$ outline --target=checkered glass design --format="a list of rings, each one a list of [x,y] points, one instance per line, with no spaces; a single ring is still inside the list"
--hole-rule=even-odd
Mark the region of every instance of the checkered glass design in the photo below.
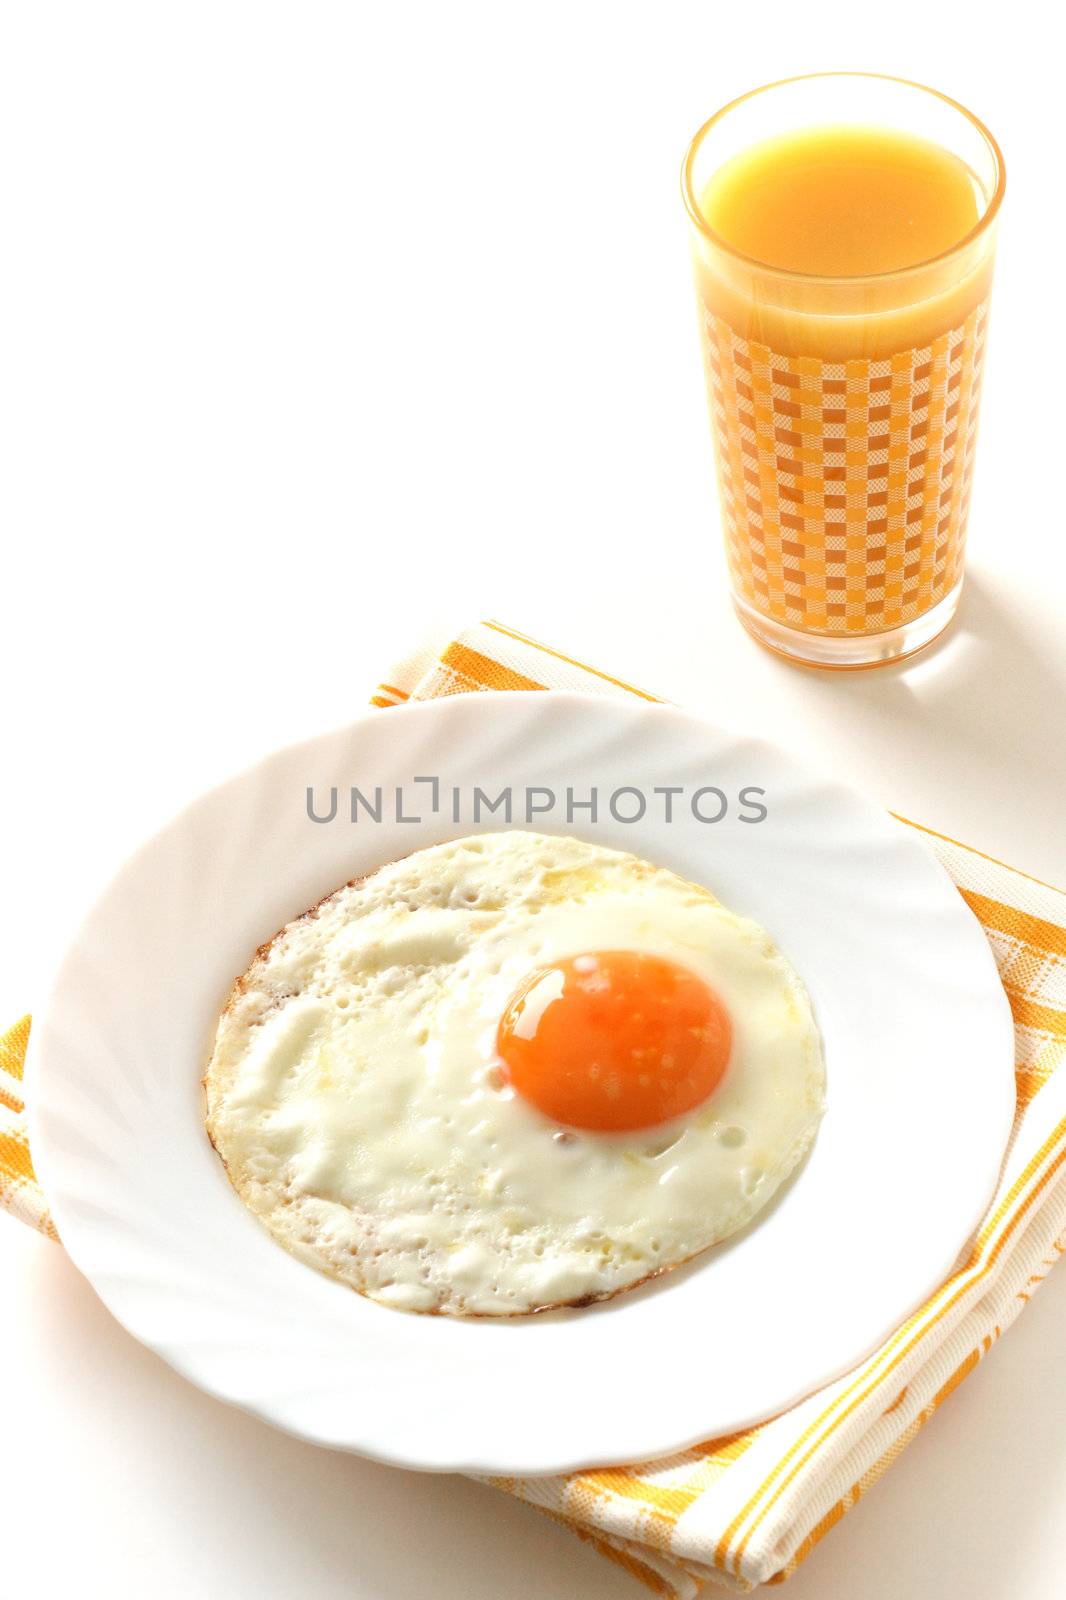
[[[735,592],[760,614],[786,625],[821,634],[863,635],[890,630],[918,619],[950,593],[961,576],[972,478],[988,310],[987,299],[964,322],[927,345],[875,361],[859,359],[838,363],[785,355],[741,338],[708,308],[703,309],[703,340],[730,572]]]

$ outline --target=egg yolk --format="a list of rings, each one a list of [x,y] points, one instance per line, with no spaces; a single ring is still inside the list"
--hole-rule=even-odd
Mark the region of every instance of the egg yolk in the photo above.
[[[719,1084],[728,1061],[733,1033],[729,1016],[718,996],[695,974],[667,959],[629,951],[609,951],[575,956],[534,970],[512,996],[498,1025],[497,1048],[513,1088],[546,1115],[565,1125],[601,1132],[621,1132],[645,1128],[676,1118],[704,1101]]]

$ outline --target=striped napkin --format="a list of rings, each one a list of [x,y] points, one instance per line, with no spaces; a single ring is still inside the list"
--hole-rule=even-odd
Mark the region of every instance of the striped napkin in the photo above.
[[[997,960],[1016,1023],[1017,1114],[1005,1167],[985,1219],[943,1286],[857,1369],[775,1419],[739,1434],[712,1439],[670,1458],[552,1478],[487,1480],[561,1521],[659,1594],[687,1600],[708,1580],[741,1591],[786,1578],[883,1472],[1018,1315],[1066,1244],[1066,895],[940,835],[921,830],[984,928]],[[468,691],[572,689],[655,698],[491,621],[404,660],[371,698],[380,707]],[[23,1118],[20,1075],[30,1026],[26,1017],[0,1041],[0,1205],[55,1238],[45,1200],[34,1178]]]

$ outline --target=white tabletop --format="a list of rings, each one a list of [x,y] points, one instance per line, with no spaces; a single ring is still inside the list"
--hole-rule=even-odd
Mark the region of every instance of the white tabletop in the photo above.
[[[632,680],[805,753],[904,813],[1049,880],[1066,884],[1066,642],[1060,618],[1066,566],[1058,499],[1061,337],[1040,306],[1056,288],[1061,70],[1024,24],[959,45],[957,12],[902,1],[890,12],[841,4],[757,8],[565,6],[138,6],[105,2],[8,11],[0,51],[7,324],[1,391],[6,547],[0,643],[5,780],[0,789],[0,1019],[33,1006],[63,932],[133,843],[199,790],[276,745],[343,721],[423,630],[490,613]],[[803,673],[759,652],[733,622],[726,596],[676,170],[686,139],[711,108],[757,80],[849,64],[919,76],[970,102],[1001,136],[1010,170],[963,613],[950,638],[908,668],[844,677]],[[3,1487],[6,1582],[45,1594],[396,1599],[636,1595],[630,1579],[543,1518],[467,1481],[407,1475],[307,1447],[202,1396],[123,1334],[56,1247],[0,1217],[4,1437],[21,1441]],[[1059,1270],[1006,1338],[793,1581],[795,1599],[841,1593],[863,1600],[1050,1600],[1061,1593],[1061,1509],[1066,1488],[1066,1270]]]

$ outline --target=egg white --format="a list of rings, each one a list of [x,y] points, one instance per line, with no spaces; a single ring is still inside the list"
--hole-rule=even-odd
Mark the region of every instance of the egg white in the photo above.
[[[705,890],[635,857],[570,838],[506,831],[459,840],[416,853],[344,888],[280,932],[238,982],[220,1021],[206,1078],[209,1133],[239,1194],[280,1243],[309,1263],[381,1302],[408,1310],[463,1315],[509,1315],[610,1296],[705,1249],[742,1226],[766,1203],[808,1150],[823,1110],[824,1072],[819,1036],[805,988],[761,928],[729,911]],[[511,994],[532,969],[555,959],[609,948],[646,952],[676,961],[706,979],[725,1003],[735,1031],[724,1081],[703,1105],[674,1122],[636,1134],[604,1135],[563,1128],[512,1092],[495,1054],[495,1028]]]

